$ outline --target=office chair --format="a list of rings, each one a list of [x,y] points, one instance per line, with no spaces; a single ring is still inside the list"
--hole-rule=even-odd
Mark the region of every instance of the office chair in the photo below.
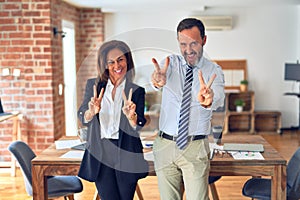
[[[0,99],[0,113],[4,113],[3,106],[2,107],[1,97]]]
[[[288,163],[287,168],[287,186],[286,184],[287,191],[286,195],[287,200],[296,200],[300,199],[300,149],[299,147]],[[270,200],[271,198],[271,180],[266,178],[252,178],[248,180],[247,180],[243,187],[242,191],[243,195],[248,197],[255,198],[263,200]]]
[[[64,196],[64,199],[74,200],[74,193],[78,193],[83,190],[83,186],[81,181],[78,177],[74,176],[52,176],[47,178],[48,190],[48,198],[50,199]],[[18,162],[20,166],[24,179],[26,191],[31,197],[33,195],[32,188],[32,179],[31,164],[31,160],[36,157],[35,153],[32,150],[27,144],[21,141],[14,141],[9,145],[8,149],[14,156]]]

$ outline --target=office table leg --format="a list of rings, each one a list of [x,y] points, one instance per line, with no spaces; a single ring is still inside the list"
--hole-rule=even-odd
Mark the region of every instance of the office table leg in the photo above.
[[[143,196],[138,183],[137,182],[136,191],[137,195],[139,199],[140,200],[144,200]]]
[[[274,176],[272,176],[272,182],[271,186],[272,188],[271,199],[274,200],[286,200],[286,166],[284,165],[276,165],[274,169]]]
[[[47,200],[48,197],[47,178],[45,175],[43,167],[41,166],[32,165],[32,182],[33,196],[33,200]]]
[[[100,200],[100,196],[98,194],[97,188],[94,194],[93,200]]]

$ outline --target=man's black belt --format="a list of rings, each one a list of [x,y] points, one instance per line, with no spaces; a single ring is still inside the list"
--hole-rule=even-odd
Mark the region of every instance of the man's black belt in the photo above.
[[[178,137],[174,136],[169,135],[162,131],[159,131],[158,135],[161,137],[169,140],[176,141],[177,138]],[[194,135],[192,136],[188,136],[188,141],[193,141],[203,139],[207,137],[206,135]]]

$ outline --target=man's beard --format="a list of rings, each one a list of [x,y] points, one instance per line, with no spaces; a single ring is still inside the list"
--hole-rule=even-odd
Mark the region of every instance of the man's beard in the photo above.
[[[197,53],[197,52],[194,51],[192,52],[189,54],[188,55],[185,51],[184,53],[184,57],[186,61],[189,66],[195,66],[200,60],[203,54],[203,51]],[[189,55],[197,56],[195,57],[197,58],[191,61],[195,63],[190,63],[190,62],[188,58]]]

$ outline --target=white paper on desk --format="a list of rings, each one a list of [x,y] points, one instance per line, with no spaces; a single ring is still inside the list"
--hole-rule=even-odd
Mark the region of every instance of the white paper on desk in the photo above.
[[[215,150],[219,151],[223,151],[223,146],[221,145],[215,144],[217,143],[211,143],[210,141],[209,145],[210,151],[210,160],[212,160],[214,156]]]
[[[84,151],[68,151],[68,152],[64,154],[61,156],[59,157],[62,158],[69,158],[82,159],[84,154]]]
[[[221,145],[219,145],[215,143],[209,143],[209,146],[211,150],[214,149],[221,151],[223,151],[223,146]]]
[[[244,152],[230,151],[229,153],[231,154],[234,159],[241,160],[264,160],[264,158],[260,152]]]
[[[154,158],[153,151],[148,152],[144,153],[144,159],[148,161],[154,161]]]
[[[81,143],[80,139],[76,139],[74,140],[59,140],[55,141],[56,150],[57,149],[62,149],[71,148],[73,146],[77,145]]]

